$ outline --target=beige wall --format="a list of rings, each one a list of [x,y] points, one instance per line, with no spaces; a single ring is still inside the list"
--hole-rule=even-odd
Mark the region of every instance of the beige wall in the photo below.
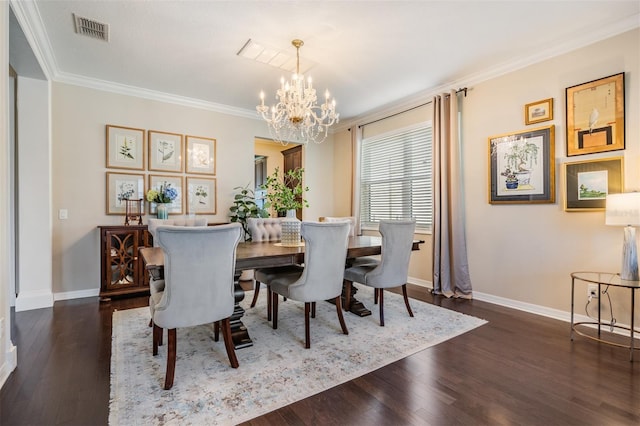
[[[626,191],[640,190],[640,137],[639,133],[640,99],[640,31],[635,30],[607,40],[474,86],[463,101],[464,175],[468,246],[471,275],[474,291],[500,298],[504,298],[566,312],[570,307],[570,272],[585,270],[619,272],[621,260],[622,229],[604,225],[604,212],[564,212],[564,186],[563,163],[624,155]],[[488,205],[488,137],[551,124],[555,125],[556,202],[552,204]],[[626,150],[600,154],[566,158],[565,137],[565,88],[625,71],[626,80]],[[554,121],[524,126],[523,109],[525,104],[548,98],[554,98]],[[614,290],[614,314],[620,322],[629,323],[629,294]],[[587,290],[585,285],[577,290],[579,312],[583,314]]]
[[[254,139],[269,135],[263,121],[232,116],[209,111],[54,82],[52,86],[52,134],[53,154],[52,177],[53,196],[51,213],[53,218],[53,292],[60,298],[97,294],[100,282],[100,263],[98,225],[121,224],[124,216],[106,215],[105,174],[106,170],[128,172],[105,167],[105,125],[108,124],[216,138],[217,142],[216,152],[217,190],[217,214],[206,216],[212,222],[228,222],[228,212],[234,192],[233,188],[254,181]],[[303,211],[303,219],[311,220],[322,214],[334,214],[331,192],[333,171],[330,159],[333,154],[331,137],[324,144],[305,147],[303,164],[309,165],[304,181],[311,189],[308,194],[310,208]],[[58,209],[67,209],[69,219],[58,220]],[[319,168],[312,166],[318,162]]]

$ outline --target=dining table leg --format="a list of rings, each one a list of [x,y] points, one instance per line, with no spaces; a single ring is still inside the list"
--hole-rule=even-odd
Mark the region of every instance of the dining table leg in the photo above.
[[[246,310],[240,306],[240,302],[245,298],[245,293],[241,286],[239,279],[242,271],[237,271],[234,275],[234,294],[235,298],[234,311],[230,318],[231,334],[233,343],[235,349],[240,349],[252,346],[253,343],[249,335],[247,327],[243,324],[242,319]]]

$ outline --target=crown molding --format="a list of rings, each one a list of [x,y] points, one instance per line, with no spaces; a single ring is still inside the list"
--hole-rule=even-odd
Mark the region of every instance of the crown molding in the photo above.
[[[260,120],[255,111],[142,88],[60,72],[35,1],[10,0],[10,4],[37,59],[49,80],[121,94],[139,97],[253,119]],[[555,43],[546,50],[533,55],[522,56],[475,74],[431,88],[349,119],[333,127],[331,133],[345,130],[353,126],[376,120],[428,102],[437,94],[447,92],[453,88],[468,87],[523,68],[640,27],[640,14],[636,14],[625,19],[619,20],[559,43]]]

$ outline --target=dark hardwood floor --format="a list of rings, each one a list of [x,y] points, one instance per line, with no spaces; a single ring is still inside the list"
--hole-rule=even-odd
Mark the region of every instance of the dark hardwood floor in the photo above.
[[[636,361],[630,363],[628,350],[605,345],[579,337],[572,343],[569,339],[569,323],[562,322],[478,301],[452,300],[431,296],[422,288],[410,286],[410,296],[488,320],[488,324],[361,377],[248,422],[248,425],[496,425],[640,425],[640,351],[636,352]],[[145,306],[148,298],[140,297],[101,303],[95,298],[57,302],[53,308],[22,312],[13,315],[12,341],[18,346],[18,367],[9,378],[0,392],[0,425],[56,425],[107,425],[110,381],[111,315],[113,310]]]

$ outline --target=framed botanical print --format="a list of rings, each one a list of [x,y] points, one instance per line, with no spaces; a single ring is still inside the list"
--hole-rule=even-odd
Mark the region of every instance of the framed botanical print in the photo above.
[[[145,148],[145,131],[141,129],[108,125],[106,127],[106,168],[115,168],[141,170],[145,170]]]
[[[177,195],[168,207],[168,212],[174,214],[183,214],[183,176],[153,175],[149,175],[149,189],[154,189],[159,192],[168,186],[169,186],[177,190]],[[156,214],[156,203],[150,202],[150,213]]]
[[[566,89],[566,110],[567,126],[566,130],[567,156],[605,152],[625,149],[625,121],[624,72],[611,76],[570,87]]]
[[[555,203],[555,142],[554,126],[552,126],[495,136],[489,138],[489,203],[494,204],[521,203]]]
[[[126,212],[126,199],[140,199],[144,198],[145,191],[144,184],[144,174],[131,174],[112,172],[106,172],[106,192],[107,196],[106,203],[107,206],[106,211],[106,215],[124,215]],[[144,214],[144,210],[140,213]]]
[[[183,136],[180,134],[148,130],[149,164],[149,171],[183,172]]]
[[[623,192],[623,157],[611,157],[584,161],[564,163],[565,177],[565,211],[594,211],[605,210],[606,204],[606,195]]]
[[[187,177],[187,212],[195,214],[216,214],[216,206],[217,197],[216,186],[216,178],[211,178]]]
[[[215,175],[216,171],[215,167],[216,163],[216,140],[212,138],[206,138],[186,135],[186,172],[190,174],[200,174]]]

